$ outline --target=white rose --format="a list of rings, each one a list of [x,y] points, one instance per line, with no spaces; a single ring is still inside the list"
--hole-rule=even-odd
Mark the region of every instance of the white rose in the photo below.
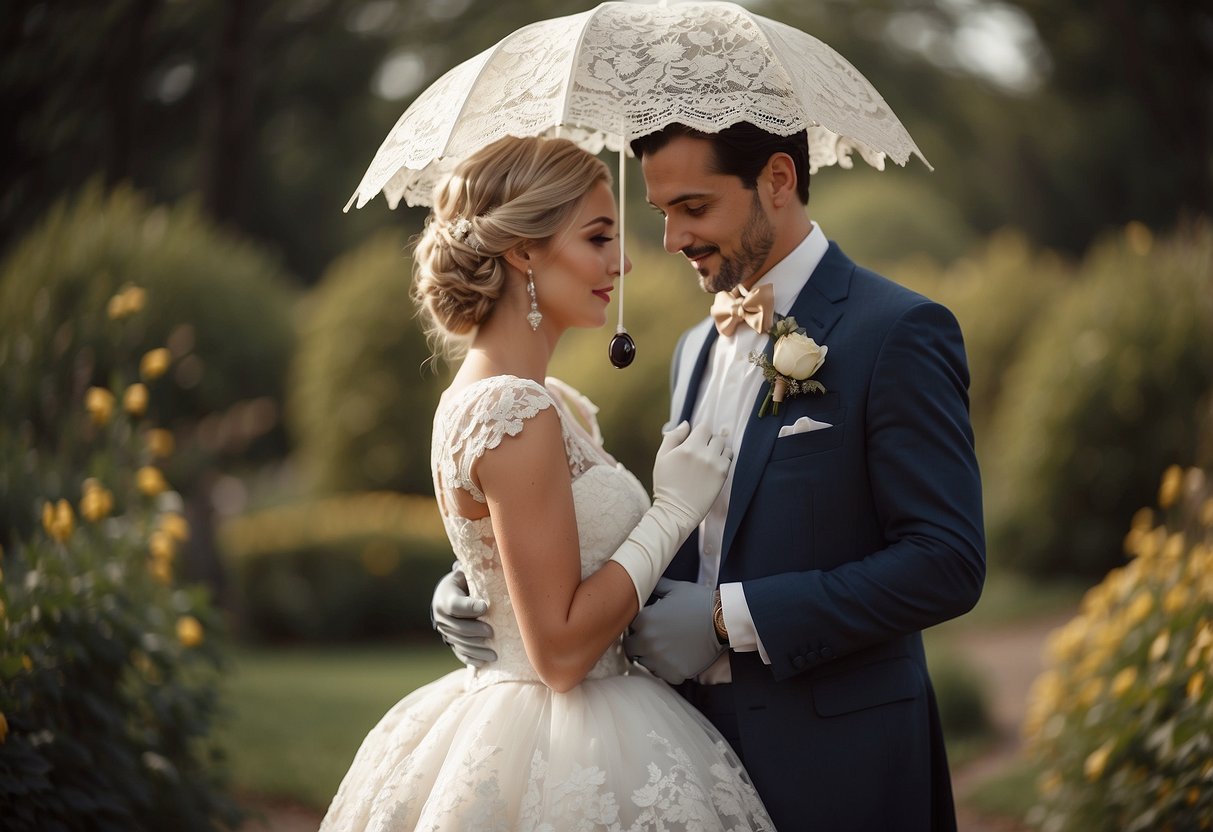
[[[801,381],[811,378],[822,365],[826,357],[828,347],[819,345],[812,338],[797,332],[792,332],[780,338],[775,344],[772,363],[776,371],[793,379]]]

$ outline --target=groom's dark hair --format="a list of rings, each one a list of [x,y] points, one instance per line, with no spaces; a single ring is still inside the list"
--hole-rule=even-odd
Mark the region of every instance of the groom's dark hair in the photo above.
[[[739,122],[717,133],[707,133],[676,123],[631,141],[631,148],[636,158],[641,159],[645,154],[657,152],[676,137],[684,136],[707,141],[713,147],[714,172],[739,177],[746,188],[756,189],[758,175],[774,153],[785,153],[792,159],[797,177],[797,193],[802,203],[807,205],[809,200],[809,167],[807,130],[787,136],[772,134],[748,122]]]

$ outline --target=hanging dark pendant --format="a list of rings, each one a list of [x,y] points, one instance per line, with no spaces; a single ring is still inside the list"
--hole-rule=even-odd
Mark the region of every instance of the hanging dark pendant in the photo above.
[[[635,358],[636,348],[634,340],[626,331],[619,331],[611,339],[608,350],[610,360],[614,367],[621,369],[630,366]]]

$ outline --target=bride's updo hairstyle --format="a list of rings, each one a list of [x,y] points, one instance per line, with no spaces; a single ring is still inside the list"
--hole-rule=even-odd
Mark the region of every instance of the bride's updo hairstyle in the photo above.
[[[451,175],[435,188],[433,208],[415,248],[412,294],[427,321],[426,331],[448,343],[464,341],[488,317],[504,290],[507,266],[505,254],[514,249],[549,239],[568,226],[583,197],[600,181],[612,181],[606,165],[568,140],[505,137],[459,163]]]

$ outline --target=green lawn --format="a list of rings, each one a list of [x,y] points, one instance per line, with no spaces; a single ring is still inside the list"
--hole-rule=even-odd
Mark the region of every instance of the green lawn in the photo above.
[[[288,799],[320,810],[326,807],[366,733],[394,703],[412,690],[459,666],[443,644],[420,646],[272,648],[239,648],[233,655],[226,682],[225,699],[229,712],[220,734],[229,754],[233,784],[238,792]]]

